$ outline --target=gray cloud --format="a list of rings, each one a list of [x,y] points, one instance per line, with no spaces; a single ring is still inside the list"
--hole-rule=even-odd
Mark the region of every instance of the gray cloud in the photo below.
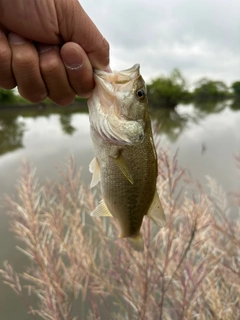
[[[138,61],[141,65],[143,75],[148,79],[170,71],[177,66],[190,81],[194,81],[202,77],[209,77],[223,80],[229,84],[236,80],[240,80],[240,0],[233,0],[229,2],[221,0],[203,0],[199,1],[185,0],[152,1],[144,0],[123,0],[119,1],[105,0],[100,1],[90,0],[82,0],[81,4],[109,42],[111,47],[111,66],[115,69],[127,68]]]

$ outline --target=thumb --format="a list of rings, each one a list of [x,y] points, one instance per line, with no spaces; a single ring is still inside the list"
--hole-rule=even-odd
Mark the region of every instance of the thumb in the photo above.
[[[93,68],[109,71],[109,44],[89,17],[80,4],[77,0],[70,0],[66,1],[56,1],[57,12],[59,23],[59,31],[64,41],[67,42],[72,41],[78,43],[84,50],[88,56]]]

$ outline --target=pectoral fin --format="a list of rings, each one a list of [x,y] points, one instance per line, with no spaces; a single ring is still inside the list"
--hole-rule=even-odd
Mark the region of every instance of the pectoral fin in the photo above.
[[[130,170],[130,169],[127,162],[126,161],[126,160],[122,154],[120,152],[118,156],[119,157],[113,158],[116,164],[120,170],[127,179],[131,184],[135,184],[134,183]]]
[[[157,191],[155,191],[155,194],[151,205],[149,209],[147,214],[148,218],[152,220],[154,223],[160,227],[163,227],[165,224],[165,216],[159,197]]]
[[[93,159],[89,165],[89,170],[92,174],[92,179],[90,184],[90,188],[91,188],[97,185],[97,184],[100,180],[100,166],[98,160],[95,158],[93,158]]]
[[[99,216],[97,217],[102,216],[112,216],[105,203],[104,200],[101,200],[99,204],[91,214],[91,216],[96,216],[94,217]]]

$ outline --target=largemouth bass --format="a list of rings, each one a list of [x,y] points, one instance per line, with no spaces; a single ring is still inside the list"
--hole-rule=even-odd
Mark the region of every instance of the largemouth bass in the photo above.
[[[94,187],[100,180],[103,199],[92,213],[91,216],[112,216],[117,219],[120,230],[119,238],[128,237],[133,248],[139,251],[143,250],[144,246],[140,230],[145,214],[160,227],[164,226],[165,216],[156,189],[156,181],[158,173],[157,157],[153,139],[150,119],[148,111],[148,103],[145,83],[140,73],[140,67],[137,63],[130,69],[118,72],[109,73],[97,70],[94,71],[95,87],[92,95],[88,101],[90,125],[95,157],[90,164],[89,168],[93,175],[90,187]]]

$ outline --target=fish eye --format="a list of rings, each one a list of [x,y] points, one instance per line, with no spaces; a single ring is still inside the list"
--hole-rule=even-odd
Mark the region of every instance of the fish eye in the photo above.
[[[136,94],[137,98],[140,98],[138,99],[143,100],[144,99],[146,94],[145,93],[143,89],[138,89],[140,90],[137,90]]]

